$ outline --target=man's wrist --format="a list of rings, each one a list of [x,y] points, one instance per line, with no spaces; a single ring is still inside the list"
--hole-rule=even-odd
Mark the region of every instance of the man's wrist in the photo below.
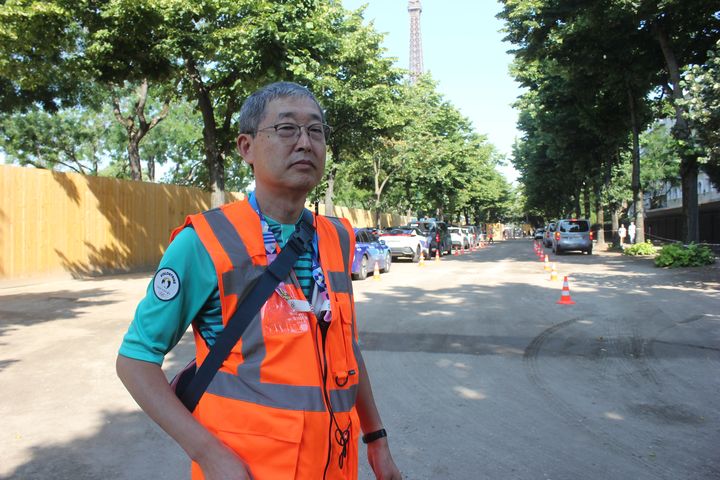
[[[368,444],[377,440],[383,438],[387,437],[387,433],[385,429],[381,427],[381,429],[368,433],[362,436],[363,443]]]

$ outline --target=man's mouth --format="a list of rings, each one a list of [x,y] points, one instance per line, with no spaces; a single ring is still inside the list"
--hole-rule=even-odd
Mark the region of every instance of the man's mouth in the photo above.
[[[291,166],[308,166],[314,168],[315,168],[315,163],[310,160],[300,160],[293,162]]]

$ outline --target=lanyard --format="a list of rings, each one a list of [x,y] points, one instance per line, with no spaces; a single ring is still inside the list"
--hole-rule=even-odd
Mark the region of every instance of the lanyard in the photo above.
[[[329,322],[331,318],[330,311],[330,304],[324,277],[319,261],[318,236],[316,231],[313,237],[311,253],[312,269],[312,274],[314,282],[311,298],[311,307],[318,319]],[[280,249],[279,244],[260,209],[253,191],[249,196],[248,200],[251,206],[258,216],[260,220],[266,254],[268,260],[268,264],[275,260]],[[289,296],[285,290],[282,281],[277,288],[280,295],[287,300]],[[293,269],[290,274],[291,278],[298,289],[302,290]],[[292,307],[292,302],[288,301]]]

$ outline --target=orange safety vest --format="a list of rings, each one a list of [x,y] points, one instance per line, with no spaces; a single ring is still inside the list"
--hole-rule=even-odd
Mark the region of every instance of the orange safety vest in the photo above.
[[[300,479],[357,479],[358,461],[358,441],[361,431],[355,405],[359,379],[359,358],[351,279],[352,256],[355,248],[353,231],[347,220],[315,216],[319,256],[330,300],[332,317],[324,340],[314,313],[294,311],[276,290],[250,324],[216,375],[194,411],[196,419],[233,450],[247,463],[255,480]],[[184,227],[192,225],[211,257],[217,273],[224,326],[231,317],[240,301],[268,265],[259,218],[246,199],[187,217],[185,224],[174,231],[171,239]],[[198,331],[194,329],[197,361],[200,365],[208,353],[208,348]],[[302,290],[285,281],[285,296],[306,301]],[[192,463],[192,479],[204,479],[199,465]]]

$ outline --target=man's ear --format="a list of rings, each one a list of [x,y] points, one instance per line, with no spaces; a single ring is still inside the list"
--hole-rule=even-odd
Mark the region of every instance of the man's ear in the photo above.
[[[248,165],[252,166],[252,158],[251,151],[254,138],[249,134],[241,133],[237,138],[236,143],[237,149],[239,153],[243,159]]]

